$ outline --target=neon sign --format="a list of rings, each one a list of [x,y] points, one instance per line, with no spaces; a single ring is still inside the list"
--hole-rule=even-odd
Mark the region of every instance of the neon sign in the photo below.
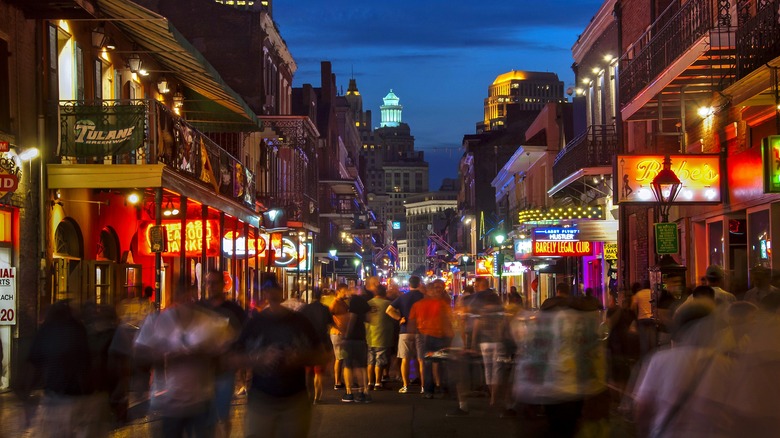
[[[697,155],[670,155],[673,170],[682,183],[681,190],[674,203],[716,203],[721,202],[721,182],[720,159],[718,155],[695,154]],[[614,174],[618,175],[616,182],[617,198],[619,203],[624,202],[656,202],[651,185],[654,178],[663,167],[663,155],[618,155],[616,161],[617,170]]]
[[[584,256],[593,254],[593,246],[592,242],[586,241],[534,241],[534,256]]]
[[[234,242],[235,240],[236,257],[240,258],[245,257],[253,257],[257,255],[265,258],[265,251],[267,244],[268,234],[259,235],[257,239],[251,237],[247,239],[240,234],[240,232],[232,231],[227,231],[223,237],[223,254],[228,257],[233,257],[233,250]]]
[[[537,228],[533,230],[534,240],[553,241],[573,241],[578,240],[579,229],[575,228],[562,228],[559,227],[555,228]]]
[[[493,276],[493,257],[478,257],[476,260],[475,271],[476,269],[476,276]]]
[[[186,223],[184,248],[185,256],[190,257],[198,257],[202,255],[203,249],[203,235],[205,223],[206,240],[206,256],[217,256],[219,249],[219,243],[217,231],[219,227],[217,222],[213,220],[194,220]],[[161,225],[164,227],[167,244],[166,250],[160,254],[165,257],[177,257],[181,255],[182,244],[181,239],[181,222],[177,220],[162,221]],[[146,221],[141,224],[140,230],[143,244],[140,247],[140,252],[145,255],[154,255],[151,251],[151,240],[149,234],[150,227],[155,226],[154,222]]]
[[[762,153],[764,173],[764,193],[780,193],[780,136],[770,136],[762,140]]]
[[[273,264],[278,267],[282,267],[290,269],[298,270],[300,265],[300,271],[308,271],[308,256],[309,252],[308,248],[308,244],[302,243],[296,245],[292,239],[288,237],[282,237],[279,246],[275,248],[276,250],[276,257]]]

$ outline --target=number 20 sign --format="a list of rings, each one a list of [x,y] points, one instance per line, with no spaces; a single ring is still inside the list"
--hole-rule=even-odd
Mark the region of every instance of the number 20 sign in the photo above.
[[[0,268],[0,325],[16,325],[16,268]]]

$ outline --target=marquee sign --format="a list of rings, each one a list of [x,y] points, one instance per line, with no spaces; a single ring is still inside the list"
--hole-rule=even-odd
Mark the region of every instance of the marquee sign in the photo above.
[[[588,241],[534,241],[534,256],[587,256],[593,254],[593,243]]]
[[[580,230],[576,228],[551,227],[549,228],[537,228],[533,230],[533,236],[534,240],[551,241],[574,241],[579,240],[578,237]]]
[[[720,159],[719,155],[709,154],[696,154],[694,155],[670,155],[671,163],[671,169],[681,181],[682,187],[674,203],[721,203],[721,178]],[[664,155],[618,155],[616,161],[616,191],[618,203],[653,203],[657,202],[652,190],[651,183],[659,171],[663,169]]]

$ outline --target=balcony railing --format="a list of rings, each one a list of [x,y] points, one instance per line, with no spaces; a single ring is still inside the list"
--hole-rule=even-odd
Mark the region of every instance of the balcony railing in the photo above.
[[[258,198],[264,205],[283,210],[282,221],[291,221],[302,222],[310,224],[317,224],[318,215],[318,202],[312,195],[298,191],[282,191],[271,193],[259,193]]]
[[[757,9],[751,17],[751,2],[744,1],[739,3],[739,27],[736,32],[737,62],[737,79],[741,79],[780,55],[780,18],[779,7],[780,9],[780,0],[758,1],[753,6]]]
[[[571,140],[557,155],[553,165],[553,183],[557,184],[576,171],[588,167],[610,166],[612,162],[612,158],[616,151],[617,139],[614,125],[592,125],[583,133]]]
[[[659,17],[650,29],[627,50],[621,61],[622,68],[620,74],[620,96],[622,104],[628,103],[643,89],[656,78],[670,65],[690,48],[697,41],[715,27],[718,22],[713,3],[717,0],[678,0],[670,5]],[[728,14],[727,9],[717,15]]]
[[[59,101],[60,141],[58,156],[62,164],[94,164],[101,165],[124,164],[153,164],[162,163],[174,171],[210,187],[222,195],[252,208],[255,202],[254,175],[243,163],[167,108],[154,100],[108,100],[80,101]]]

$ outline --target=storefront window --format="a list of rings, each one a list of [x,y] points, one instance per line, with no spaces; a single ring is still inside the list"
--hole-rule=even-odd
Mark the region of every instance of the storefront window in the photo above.
[[[724,250],[723,221],[708,223],[708,238],[709,258],[708,265],[715,265],[724,266],[724,258],[723,254]]]
[[[749,246],[749,267],[754,267],[760,265],[767,267],[771,267],[771,257],[770,220],[769,209],[748,214]]]

